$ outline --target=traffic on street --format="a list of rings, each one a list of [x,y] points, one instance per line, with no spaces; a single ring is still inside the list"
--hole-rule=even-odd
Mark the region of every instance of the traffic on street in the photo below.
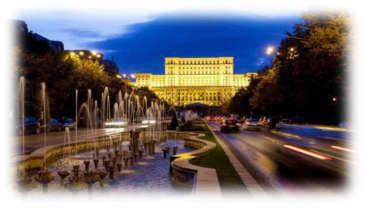
[[[338,190],[346,181],[347,170],[352,165],[351,158],[353,151],[348,146],[348,133],[345,129],[320,126],[300,125],[279,123],[275,129],[269,129],[259,125],[254,124],[255,120],[251,119],[247,119],[246,125],[236,122],[237,130],[227,132],[226,121],[222,121],[210,120],[207,122],[211,129],[217,137],[225,142],[251,174],[261,185],[267,188],[277,190],[282,189],[293,190],[312,189],[330,191]]]

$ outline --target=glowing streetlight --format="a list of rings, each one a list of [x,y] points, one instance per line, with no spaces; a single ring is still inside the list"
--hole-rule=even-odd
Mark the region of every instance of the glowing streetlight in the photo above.
[[[85,54],[83,53],[85,52],[81,51],[80,50],[79,55],[83,56]]]
[[[96,51],[92,51],[92,53],[91,51],[92,55],[97,57],[98,58],[102,57],[101,56],[100,53],[99,53]]]
[[[266,54],[268,55],[272,55],[275,51],[275,47],[273,46],[268,46],[266,49]]]
[[[130,77],[133,79],[135,79],[135,74],[131,74]]]
[[[118,75],[117,73],[116,78],[121,79],[122,77],[119,73]]]
[[[294,52],[295,49],[292,47],[289,49],[291,52]]]
[[[334,102],[338,101],[337,100],[337,97],[333,97],[332,100]]]
[[[122,74],[122,77],[125,78],[126,78],[127,75],[126,74]]]

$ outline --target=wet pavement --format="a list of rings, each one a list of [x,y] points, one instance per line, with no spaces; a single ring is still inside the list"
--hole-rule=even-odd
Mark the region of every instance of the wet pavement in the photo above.
[[[92,187],[92,192],[114,192],[134,193],[136,192],[148,194],[170,193],[183,194],[181,193],[187,194],[191,193],[191,190],[182,189],[174,186],[169,171],[170,157],[172,153],[172,147],[169,156],[164,160],[161,145],[156,145],[156,154],[153,156],[145,156],[137,161],[133,166],[125,167],[123,163],[122,172],[115,171],[114,180],[109,179],[107,175],[101,184],[97,181]],[[80,165],[80,175],[84,170],[83,160],[88,160],[92,160],[92,152],[85,153],[63,159],[59,163],[55,163],[49,167],[56,179],[50,183],[48,188],[49,192],[56,191],[67,192],[86,193],[88,192],[86,183],[82,182],[74,184],[69,183],[67,177],[62,184],[56,172],[59,170],[67,170],[71,172],[72,168],[72,165]],[[184,146],[184,142],[180,140],[168,140],[165,144],[168,146],[178,145],[178,153],[182,153],[192,151],[192,149]],[[41,185],[34,181],[30,192],[41,192],[42,190]],[[105,149],[100,152],[100,158],[108,153]],[[103,168],[100,160],[98,169],[103,171]],[[91,170],[95,170],[94,165],[91,161],[90,166]]]

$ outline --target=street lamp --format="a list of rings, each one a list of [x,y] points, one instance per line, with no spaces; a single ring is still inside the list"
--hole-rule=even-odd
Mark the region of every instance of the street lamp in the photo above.
[[[290,59],[294,59],[298,57],[299,55],[299,54],[295,47],[289,47],[288,50],[289,48],[288,57]]]
[[[130,77],[133,79],[135,79],[135,74],[131,74]]]
[[[272,55],[275,51],[275,47],[273,46],[267,46],[266,51],[266,55]]]
[[[337,100],[337,97],[333,97],[332,100],[334,102],[338,101]]]
[[[101,56],[100,53],[99,53],[96,51],[92,51],[92,53],[91,51],[92,55],[97,57],[98,58],[102,57]]]

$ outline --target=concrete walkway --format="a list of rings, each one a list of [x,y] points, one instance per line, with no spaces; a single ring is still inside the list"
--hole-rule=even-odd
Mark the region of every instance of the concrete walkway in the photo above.
[[[215,134],[215,129],[213,129],[210,125],[206,123],[207,126],[210,130],[219,144],[223,149],[237,173],[246,187],[249,193],[254,194],[262,194],[263,190],[256,180],[254,178],[248,171],[241,163],[231,150],[224,142],[220,137]]]

